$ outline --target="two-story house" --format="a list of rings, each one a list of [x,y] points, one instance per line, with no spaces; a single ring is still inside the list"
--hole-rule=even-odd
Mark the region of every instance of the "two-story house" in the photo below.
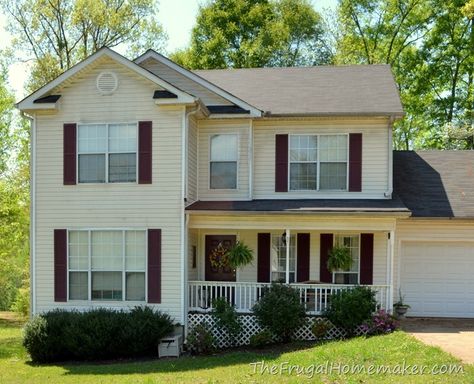
[[[358,284],[373,286],[380,305],[390,310],[401,289],[413,315],[474,317],[474,154],[468,151],[392,152],[392,126],[404,114],[389,65],[189,71],[151,50],[132,62],[105,47],[18,103],[18,107],[31,121],[31,268],[32,314],[57,308],[84,309],[99,307],[125,308],[146,303],[185,323],[189,311],[208,311],[214,297],[226,297],[241,312],[249,312],[264,287],[276,280],[295,285],[309,314],[318,314],[324,309],[329,293]],[[237,240],[246,243],[254,252],[254,263],[233,271],[215,262],[216,249],[233,245]],[[349,247],[354,261],[351,269],[331,272],[327,268],[328,254],[335,244]]]

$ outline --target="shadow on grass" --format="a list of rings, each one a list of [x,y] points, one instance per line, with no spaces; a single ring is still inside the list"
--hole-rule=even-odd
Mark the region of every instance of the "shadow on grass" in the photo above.
[[[10,312],[0,312],[0,328],[21,328],[24,324],[26,320],[20,318],[15,315],[14,313]]]
[[[57,366],[66,370],[65,375],[79,375],[83,374],[104,375],[140,374],[155,373],[170,373],[201,370],[247,364],[264,360],[269,361],[274,360],[285,353],[310,349],[318,345],[330,343],[331,341],[316,343],[303,342],[287,344],[280,344],[261,349],[242,348],[224,351],[210,355],[192,356],[186,355],[179,358],[172,358],[143,360],[120,360],[97,362],[69,362],[44,365],[38,365],[28,362],[27,364],[38,367],[49,366]]]

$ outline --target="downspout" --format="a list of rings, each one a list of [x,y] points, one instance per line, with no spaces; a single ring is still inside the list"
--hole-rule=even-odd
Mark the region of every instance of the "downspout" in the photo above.
[[[30,135],[31,139],[30,158],[30,280],[30,317],[34,316],[36,313],[36,200],[36,126],[36,119],[35,115],[31,116],[26,115],[24,112],[21,112],[21,116],[30,120]]]
[[[249,190],[248,197],[249,195],[249,200],[253,200],[253,119],[251,119],[249,124],[249,128],[248,149],[248,160],[249,186],[248,185]]]
[[[186,113],[186,106],[184,109],[182,128],[181,163],[181,192],[182,196],[181,211],[181,266],[182,264],[181,273],[182,290],[181,299],[182,316],[181,321],[186,330],[187,311],[187,256],[188,230],[187,230],[189,218],[185,211],[185,207],[187,202],[188,188],[188,142],[189,118],[192,114],[196,114],[202,108],[198,102],[198,108]]]
[[[384,194],[385,197],[391,199],[393,191],[393,124],[395,120],[394,116],[390,116],[388,124],[388,129],[387,152],[387,190]]]

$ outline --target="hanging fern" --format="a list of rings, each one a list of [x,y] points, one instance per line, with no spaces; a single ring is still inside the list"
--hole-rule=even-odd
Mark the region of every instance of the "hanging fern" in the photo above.
[[[349,248],[344,246],[334,246],[330,252],[327,262],[327,269],[331,272],[342,270],[348,270],[352,267],[353,259]]]
[[[228,250],[227,254],[227,258],[228,262],[231,267],[236,268],[244,266],[251,263],[253,260],[253,250],[246,245],[245,243],[238,241],[233,247]]]

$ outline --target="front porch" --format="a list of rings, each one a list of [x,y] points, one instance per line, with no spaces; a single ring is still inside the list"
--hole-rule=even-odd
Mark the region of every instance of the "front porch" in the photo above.
[[[213,299],[223,298],[242,314],[248,314],[273,281],[290,284],[297,292],[309,316],[320,316],[327,307],[333,295],[342,290],[352,289],[357,286],[369,286],[375,293],[379,309],[391,311],[393,304],[393,243],[395,224],[394,218],[331,216],[320,217],[300,214],[296,215],[232,215],[228,216],[214,215],[191,215],[188,224],[188,249],[186,307],[189,313],[207,313],[211,311]],[[235,270],[214,268],[210,262],[210,254],[220,243],[228,246],[238,241],[243,242],[254,251],[253,262]],[[353,258],[353,267],[344,271],[328,271],[326,266],[328,254],[334,245],[343,245],[349,248]]]

